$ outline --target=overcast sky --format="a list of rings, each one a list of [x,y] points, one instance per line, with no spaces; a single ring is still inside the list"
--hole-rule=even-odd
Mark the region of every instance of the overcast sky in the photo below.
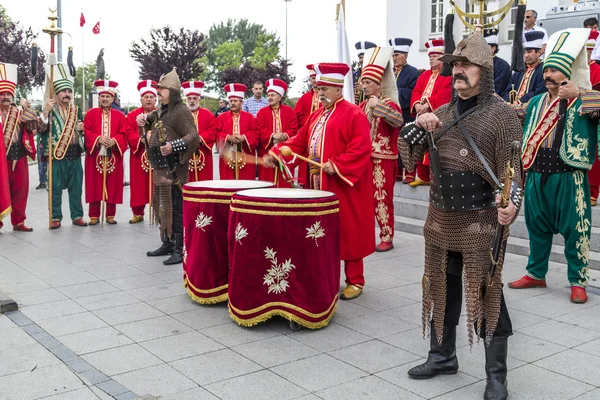
[[[74,49],[74,61],[77,67],[83,62],[94,62],[100,49],[104,46],[106,71],[118,83],[123,103],[139,103],[139,96],[136,90],[138,79],[138,65],[130,58],[128,50],[131,42],[147,35],[150,28],[168,24],[175,28],[197,29],[207,34],[210,25],[231,19],[246,18],[250,21],[264,25],[267,30],[277,32],[282,42],[281,55],[285,54],[285,10],[286,4],[284,0],[213,0],[206,1],[162,0],[133,1],[119,0],[90,1],[86,0],[62,0],[63,30],[71,35],[72,39],[67,35],[63,36],[63,61],[66,62],[67,46],[72,45]],[[306,72],[305,65],[314,62],[336,61],[336,5],[340,0],[292,0],[288,5],[288,56],[293,64],[291,71],[296,78],[289,93],[292,98],[298,95]],[[381,45],[385,42],[385,0],[346,0],[346,23],[351,55],[356,58],[353,43],[362,40],[373,41]],[[13,19],[39,33],[37,43],[47,53],[49,49],[49,36],[41,32],[48,24],[49,7],[55,7],[55,0],[2,0],[2,4]],[[92,34],[92,28],[99,19],[102,32],[98,35]],[[79,15],[83,11],[87,23],[83,28],[79,28]],[[84,49],[82,53],[82,38]]]

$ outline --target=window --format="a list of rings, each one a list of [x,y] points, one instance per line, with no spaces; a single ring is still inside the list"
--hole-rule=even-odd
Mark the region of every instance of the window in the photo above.
[[[443,34],[444,28],[444,0],[431,0],[431,19],[430,34]]]
[[[512,41],[514,38],[515,23],[516,21],[518,4],[518,0],[514,0],[514,2],[513,6],[510,11],[509,20],[508,31],[508,35],[507,37],[508,41]]]

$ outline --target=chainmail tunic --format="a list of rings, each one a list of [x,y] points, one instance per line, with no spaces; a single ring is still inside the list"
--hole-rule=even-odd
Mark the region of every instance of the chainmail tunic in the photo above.
[[[480,330],[485,316],[485,333],[486,341],[490,340],[496,328],[499,314],[502,289],[502,275],[503,251],[499,260],[493,282],[482,299],[482,289],[486,279],[491,260],[490,249],[497,222],[497,208],[488,208],[476,211],[445,212],[435,208],[430,204],[424,228],[425,246],[425,278],[429,283],[423,285],[423,303],[422,314],[423,334],[429,334],[429,321],[433,321],[438,341],[441,345],[446,303],[446,275],[447,253],[451,251],[463,253],[463,275],[468,325],[469,343],[473,344],[475,329]],[[481,89],[477,101],[479,108],[461,120],[499,181],[503,182],[507,162],[510,155],[510,143],[522,138],[522,129],[516,113],[503,101],[494,95],[492,70],[481,68]],[[454,109],[458,98],[456,94],[449,104],[442,106],[434,112],[442,122],[442,128],[434,133],[434,140],[439,152],[443,172],[473,171],[480,175],[493,187],[497,186],[461,132],[457,124],[452,127],[438,140],[435,135],[455,120]],[[399,138],[399,151],[404,164],[408,171],[412,171],[428,149],[428,144],[411,146]],[[521,183],[520,158],[517,158],[515,172],[515,181]],[[455,188],[456,196],[461,196],[461,188]],[[505,241],[509,230],[505,229]]]
[[[149,143],[152,148],[161,146],[156,122],[161,121],[167,141],[183,138],[187,145],[186,152],[177,154],[175,159],[177,163],[175,167],[176,180],[183,186],[188,181],[188,165],[191,155],[197,150],[199,143],[199,137],[193,117],[187,106],[183,104],[180,94],[170,89],[170,99],[166,112],[156,111],[149,115],[147,126],[151,127],[152,131]],[[172,186],[176,184],[167,168],[153,168],[153,209],[154,217],[160,227],[161,237],[172,238],[173,217],[172,198]]]

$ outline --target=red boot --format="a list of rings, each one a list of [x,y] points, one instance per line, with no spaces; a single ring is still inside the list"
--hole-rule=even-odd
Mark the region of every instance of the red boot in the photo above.
[[[571,292],[570,301],[573,303],[582,304],[587,302],[587,298],[586,289],[582,287],[578,286],[571,286]]]
[[[52,220],[51,223],[51,229],[59,229],[61,226],[61,221],[57,220]]]
[[[381,241],[376,247],[376,252],[386,252],[394,248],[394,246],[392,242],[387,242]]]
[[[24,222],[22,222],[14,226],[13,227],[13,231],[29,232],[33,231],[33,228],[29,227],[24,224]]]
[[[525,275],[521,279],[508,283],[508,287],[515,289],[523,289],[536,287],[545,288],[547,287],[545,279],[535,279]]]

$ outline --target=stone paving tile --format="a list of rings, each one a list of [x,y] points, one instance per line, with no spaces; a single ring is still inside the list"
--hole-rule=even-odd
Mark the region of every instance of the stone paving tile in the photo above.
[[[98,396],[89,388],[86,387],[72,391],[48,397],[42,398],[45,400],[98,400]]]
[[[587,392],[591,391],[594,387],[578,381],[531,364],[527,364],[519,368],[510,371],[508,379],[511,391],[526,398],[539,399],[542,392],[544,400],[561,400],[574,398]]]
[[[131,339],[130,339],[122,333],[111,327],[98,329],[64,336],[56,338],[62,343],[77,354],[81,355],[108,349],[133,343]]]
[[[264,368],[229,349],[224,349],[215,352],[203,354],[169,363],[171,366],[198,384],[202,386],[258,371]]]
[[[125,292],[115,292],[111,293],[104,293],[96,295],[76,298],[75,301],[87,309],[87,310],[94,311],[106,308],[110,308],[139,302],[140,300],[132,296]]]
[[[434,379],[426,380],[417,380],[409,378],[407,371],[414,366],[423,362],[425,360],[407,364],[378,373],[376,376],[391,383],[401,387],[413,393],[426,398],[433,398],[466,386],[478,381],[474,378],[460,372],[454,375],[448,375],[438,376]]]
[[[141,275],[115,279],[107,280],[106,282],[122,290],[128,290],[142,288],[164,284],[165,281],[156,277],[144,274],[146,275]]]
[[[464,346],[457,348],[456,352],[459,365],[459,371],[478,379],[486,379],[485,364],[485,347],[483,342],[478,344],[474,344],[472,348],[468,346]],[[513,357],[512,338],[508,342],[508,354],[507,365],[510,371],[527,363]]]
[[[132,304],[110,308],[106,308],[94,311],[94,314],[110,325],[115,325],[132,322],[164,316],[164,313],[145,303],[140,302]]]
[[[523,311],[549,318],[553,318],[570,313],[576,314],[587,308],[597,305],[600,300],[595,296],[589,296],[589,301],[585,304],[574,304],[569,302],[569,296],[567,292],[557,290],[541,295],[532,297],[512,303],[511,307]]]
[[[415,361],[422,358],[414,354],[410,353],[378,340],[371,340],[371,341],[344,348],[328,353],[329,355],[365,371],[372,374],[411,362]]]
[[[71,391],[83,387],[83,382],[79,379],[63,364],[57,364],[39,368],[33,370],[0,377],[0,392],[5,399],[37,399],[43,397]]]
[[[430,343],[429,338],[423,338],[421,328],[420,327],[411,330],[388,336],[380,338],[379,340],[421,357],[425,357],[430,348],[429,343]]]
[[[413,329],[419,326],[415,325],[415,324],[400,320],[385,314],[372,312],[372,313],[350,319],[347,319],[342,316],[335,322],[353,330],[371,337],[378,338]]]
[[[541,367],[547,370],[555,372],[600,388],[600,357],[593,355],[584,353],[578,350],[572,350],[570,349],[535,362],[534,365]]]
[[[246,399],[278,400],[295,399],[303,395],[308,394],[308,392],[300,387],[284,379],[270,371],[264,370],[208,385],[205,388],[224,400]]]
[[[316,393],[321,398],[327,400],[337,400],[341,399],[350,400],[395,400],[399,399],[406,400],[419,400],[423,398],[395,385],[381,379],[375,376],[368,376],[344,384],[320,391]]]
[[[140,342],[159,338],[174,335],[181,333],[190,331],[192,329],[169,316],[160,316],[162,317],[153,318],[124,324],[116,325],[115,328],[136,342]]]
[[[286,336],[282,335],[233,347],[232,350],[261,365],[266,368],[287,363],[319,354],[320,352]]]
[[[547,320],[546,318],[537,315],[522,311],[510,308],[510,305],[506,305],[509,309],[509,314],[514,331],[518,331],[529,326],[538,324]]]
[[[200,333],[195,331],[180,334],[152,340],[139,343],[140,345],[165,362],[170,362],[222,349],[224,346]]]
[[[32,320],[36,321],[80,313],[87,311],[86,309],[72,300],[68,299],[55,302],[41,304],[25,307],[20,311]]]
[[[80,313],[74,314],[36,321],[39,326],[53,336],[60,336],[107,327],[107,324],[90,312]]]
[[[38,275],[42,279],[48,284],[52,287],[59,288],[64,286],[79,285],[85,285],[89,283],[99,281],[100,279],[88,272],[82,271],[75,266],[73,272],[62,272],[58,274],[54,274],[49,276],[42,276]]]
[[[162,364],[162,361],[137,344],[133,344],[87,354],[82,357],[87,362],[107,375],[112,376],[156,365]]]
[[[540,339],[525,335],[516,332],[510,337],[509,350],[512,356],[520,360],[531,363],[543,358],[547,357],[567,349],[563,346]]]
[[[408,305],[384,311],[383,313],[397,319],[414,324],[420,323],[421,319],[422,306],[420,302]],[[414,326],[410,329],[413,329],[417,326]]]
[[[600,332],[600,306],[596,306],[585,309],[585,317],[582,317],[582,314],[577,312],[563,315],[556,318],[556,320],[585,328],[592,331],[596,332]]]
[[[180,269],[179,268],[176,270],[172,271],[155,273],[151,274],[151,276],[159,279],[166,282],[171,283],[180,283],[183,281],[182,277],[182,273]]]
[[[0,351],[0,376],[12,374],[27,371],[31,371],[36,368],[62,363],[59,359],[55,357],[41,345],[37,343],[8,349]]]
[[[385,274],[377,273],[372,275],[366,275],[368,282],[368,287],[371,288],[371,287],[380,290],[384,290],[404,286],[412,283],[412,281],[405,280],[400,278],[396,276]]]
[[[580,396],[576,397],[576,400],[595,400],[600,399],[600,389],[594,389],[596,390],[592,390]]]
[[[596,332],[570,324],[553,320],[549,320],[535,325],[533,325],[520,329],[519,332],[526,335],[541,339],[567,347],[572,347],[577,344],[591,341],[600,337],[600,332]]]
[[[16,301],[20,308],[27,306],[35,305],[45,303],[58,301],[67,299],[67,296],[66,296],[56,289],[51,288],[34,291],[25,292],[19,293],[12,293],[10,297],[15,301]]]
[[[311,392],[322,390],[354,380],[367,375],[367,373],[325,354],[315,356],[271,368],[271,371],[293,383]]]
[[[17,327],[17,325],[6,316],[2,314],[0,314],[0,331],[8,329]]]
[[[132,267],[128,266],[119,266],[112,268],[108,268],[95,271],[91,271],[92,274],[105,281],[116,279],[120,279],[135,276],[146,275],[144,272]]]
[[[33,339],[19,327],[15,327],[2,330],[1,333],[0,347],[0,351],[9,349],[13,349],[17,347],[23,346],[32,345],[36,343],[34,339]]]
[[[183,291],[182,283],[176,284],[172,284],[164,283],[159,286],[155,286],[137,289],[130,290],[126,292],[137,298],[143,301],[148,302],[151,300],[155,300],[168,298],[181,295]]]
[[[215,396],[206,390],[200,387],[198,387],[193,389],[184,391],[176,394],[163,396],[159,400],[219,400],[219,398]]]
[[[486,382],[484,381],[480,381],[475,383],[453,391],[445,394],[439,397],[436,397],[435,400],[480,400],[482,397],[485,390]],[[509,400],[525,400],[530,398],[521,396],[515,393],[511,389],[511,383],[509,379]]]
[[[239,345],[269,338],[280,335],[281,334],[271,329],[266,324],[260,324],[249,328],[240,326],[232,321],[230,323],[207,328],[200,330],[201,333],[228,347]]]
[[[289,333],[289,337],[302,343],[323,352],[327,352],[350,346],[369,341],[372,338],[335,323],[331,323],[326,327],[319,330],[302,330],[297,332]]]
[[[201,308],[219,308],[220,305],[212,305],[202,306],[192,301],[188,295],[183,293],[176,296],[159,299],[147,300],[143,300],[148,304],[161,311],[167,314],[172,314],[173,317],[187,311],[197,310]],[[224,311],[219,309],[218,314],[222,315],[223,313],[227,314],[226,302],[221,305],[225,307]]]
[[[117,288],[103,281],[98,281],[96,282],[91,282],[84,285],[76,285],[60,287],[58,290],[63,294],[68,297],[72,299],[83,297],[87,297],[96,295],[100,295],[108,293],[120,291]]]
[[[600,339],[596,339],[596,340],[591,341],[575,347],[575,349],[585,353],[591,354],[596,356],[600,356]]]

